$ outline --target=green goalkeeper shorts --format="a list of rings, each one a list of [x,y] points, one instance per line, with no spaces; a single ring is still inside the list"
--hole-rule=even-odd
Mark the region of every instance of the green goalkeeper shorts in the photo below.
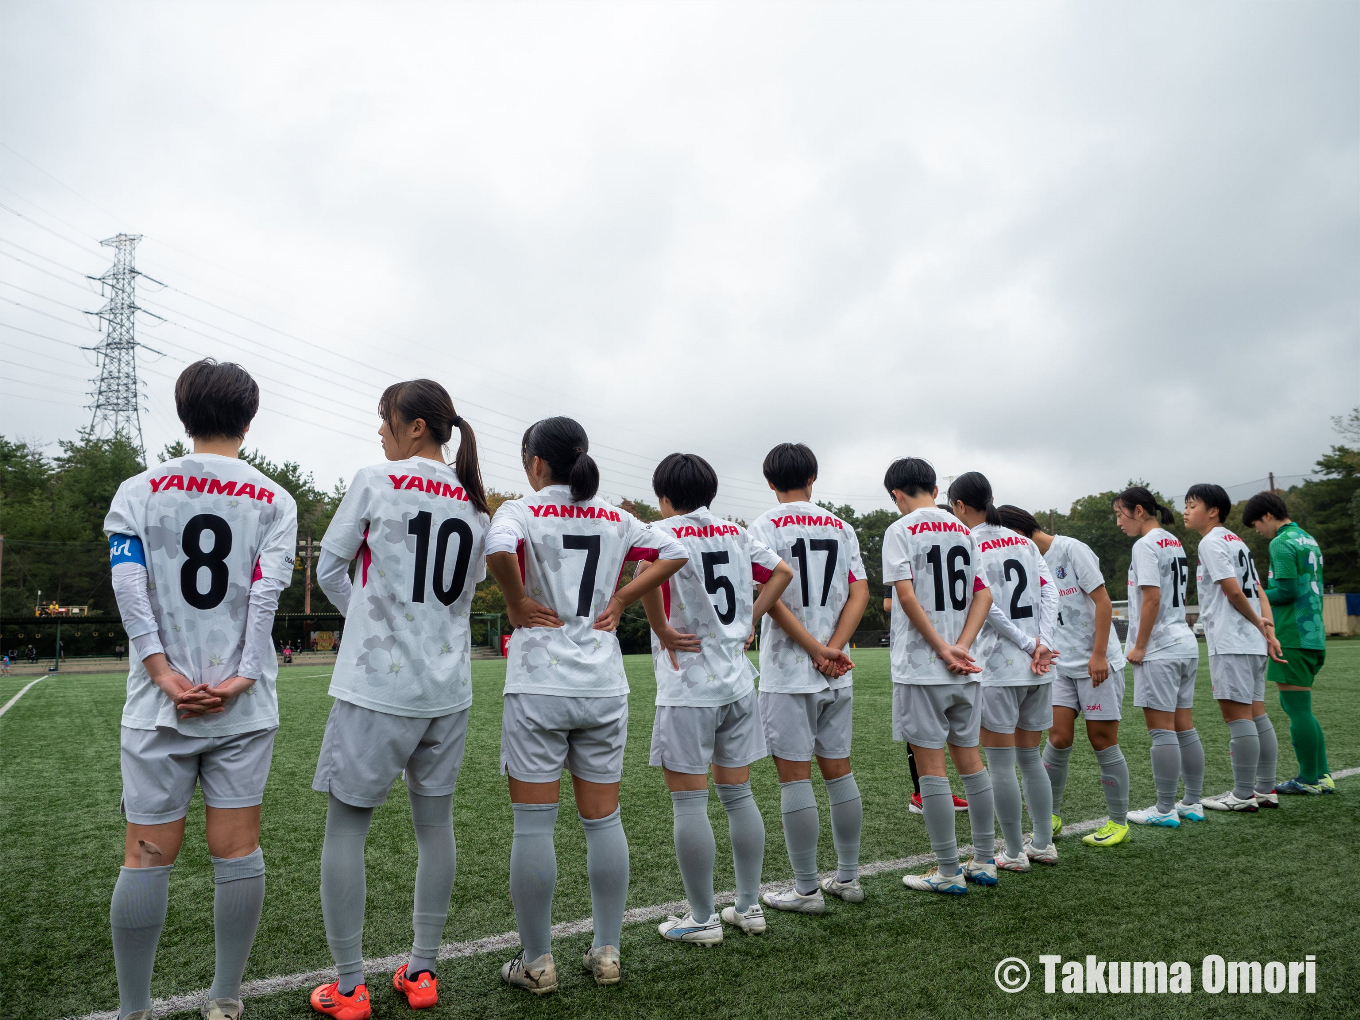
[[[1270,660],[1268,666],[1268,678],[1272,683],[1304,687],[1311,687],[1317,674],[1324,665],[1326,654],[1324,649],[1282,648],[1282,653],[1287,662],[1283,663]]]

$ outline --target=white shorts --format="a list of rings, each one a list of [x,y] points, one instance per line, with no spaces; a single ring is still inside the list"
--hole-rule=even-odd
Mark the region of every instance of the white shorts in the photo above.
[[[1210,654],[1208,658],[1213,697],[1217,700],[1248,704],[1257,701],[1264,701],[1266,676],[1268,659],[1266,655],[1243,653]]]
[[[521,782],[543,783],[559,781],[564,768],[578,779],[601,784],[620,783],[628,721],[628,695],[593,698],[522,693],[504,694],[500,763],[502,772]]]
[[[936,684],[893,683],[892,721],[893,739],[924,748],[943,748],[948,744],[960,747],[978,746],[982,718],[980,684],[977,680],[958,683]]]
[[[753,689],[738,700],[722,706],[656,706],[649,764],[676,772],[701,775],[707,773],[710,763],[726,768],[742,768],[769,755],[762,728],[756,693]]]
[[[981,690],[982,713],[981,726],[993,732],[1007,734],[1019,729],[1032,732],[1040,732],[1052,726],[1052,683],[1044,682],[1022,686],[983,686]]]
[[[312,789],[330,794],[353,807],[370,808],[383,804],[396,777],[403,775],[409,792],[433,798],[453,794],[464,754],[469,709],[436,718],[416,718],[392,715],[336,699],[327,722]]]
[[[1125,675],[1122,669],[1111,669],[1107,679],[1097,686],[1093,684],[1089,676],[1077,678],[1057,676],[1052,683],[1052,702],[1055,707],[1065,707],[1083,716],[1089,721],[1118,720],[1122,719],[1122,704],[1126,687]]]
[[[145,825],[163,824],[185,818],[197,784],[202,787],[206,806],[225,809],[251,807],[261,804],[271,762],[272,749],[277,727],[226,736],[200,737],[185,735],[167,726],[149,730],[121,727],[122,805],[128,822]]]
[[[1134,706],[1167,712],[1193,707],[1194,689],[1198,665],[1198,658],[1178,658],[1174,659],[1158,659],[1133,665],[1134,693]]]
[[[759,710],[768,753],[788,761],[811,761],[814,754],[820,758],[841,759],[850,757],[852,736],[853,688],[849,686],[810,693],[759,692]]]

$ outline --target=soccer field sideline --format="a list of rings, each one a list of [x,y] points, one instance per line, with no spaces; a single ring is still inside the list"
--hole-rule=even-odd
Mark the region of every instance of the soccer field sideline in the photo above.
[[[263,996],[292,991],[303,991],[336,979],[336,970],[332,967],[249,981],[242,985],[242,998]],[[441,960],[468,957],[511,949],[519,944],[518,931],[511,931],[474,940],[442,945],[437,956]],[[155,1016],[163,1016],[197,1010],[207,996],[207,988],[155,1000],[151,1005]],[[673,913],[682,913],[689,907],[686,899],[627,910],[623,920],[625,926],[660,920]],[[902,871],[930,863],[935,858],[931,852],[875,862],[861,866],[859,875],[867,877],[887,872]],[[366,975],[389,974],[408,961],[409,951],[363,961]],[[593,919],[587,918],[554,924],[550,930],[555,939],[585,934],[593,930]],[[1063,826],[1063,836],[1076,836],[1097,829],[1108,820],[1107,815]],[[86,1013],[66,1020],[118,1020],[118,1009]],[[761,892],[782,890],[793,886],[792,879],[761,883]],[[1333,772],[1333,779],[1340,781],[1360,774],[1360,766]],[[715,893],[715,907],[735,901],[735,891]],[[960,857],[972,853],[971,845],[960,845]],[[820,876],[832,875],[834,871],[825,871]]]

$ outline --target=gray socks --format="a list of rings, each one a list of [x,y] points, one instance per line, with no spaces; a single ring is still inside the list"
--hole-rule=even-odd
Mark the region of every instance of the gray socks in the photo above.
[[[715,841],[707,810],[709,793],[706,789],[671,792],[674,820],[674,843],[682,879],[692,915],[696,922],[703,923],[713,916],[713,872],[715,860]]]
[[[629,882],[629,863],[628,846],[621,821],[620,809],[616,808],[610,815],[596,819],[581,818],[587,844],[587,869],[591,893],[594,934],[593,949],[605,946],[621,947],[621,932]],[[711,851],[709,857],[710,888],[713,855]],[[526,952],[526,959],[534,960]]]
[[[1187,806],[1201,802],[1205,768],[1205,753],[1196,728],[1184,731],[1177,731],[1177,738],[1180,744],[1181,772],[1185,789],[1184,802]]]
[[[151,1006],[150,988],[157,944],[166,916],[171,865],[145,868],[121,868],[113,893],[110,908],[113,950],[119,991],[119,1017],[125,1017],[136,1010],[149,1010]]]
[[[1127,824],[1129,789],[1129,774],[1126,761],[1119,746],[1117,744],[1096,752],[1096,759],[1100,766],[1102,787],[1110,819],[1118,824]]]
[[[796,881],[796,891],[802,895],[810,895],[819,888],[817,873],[817,848],[819,833],[819,817],[811,779],[781,783],[781,811],[787,850]]]
[[[1240,799],[1251,799],[1254,795],[1260,757],[1260,739],[1255,722],[1251,719],[1229,720],[1231,762],[1234,780],[1233,794]]]
[[[952,793],[947,778],[942,776],[921,775],[919,779],[921,791],[922,812],[939,874],[947,877],[956,875],[959,870],[959,858],[955,830],[955,823]]]
[[[1052,813],[1061,815],[1063,796],[1067,781],[1069,761],[1073,747],[1057,748],[1049,741],[1044,748],[1042,756],[1043,764],[1048,775],[1052,794]]]
[[[1035,847],[1040,848],[1052,845],[1052,788],[1042,763],[1040,749],[1036,747],[1016,748],[1016,755],[1024,790],[1025,801],[1028,807],[1033,828],[1033,842]],[[1007,855],[1013,856],[1010,851],[1008,838]]]
[[[1151,741],[1150,755],[1153,777],[1157,795],[1156,808],[1161,815],[1175,810],[1177,787],[1181,770],[1181,746],[1175,732],[1159,728],[1149,730]]]
[[[1255,786],[1255,792],[1259,794],[1269,794],[1275,790],[1278,750],[1278,739],[1270,717],[1265,714],[1254,717],[1253,721],[1257,729],[1260,753]]]
[[[451,815],[453,796],[426,797],[408,791],[418,848],[418,859],[414,891],[413,924],[414,939],[407,972],[408,978],[424,971],[435,974],[437,957],[448,912],[456,874],[456,847]]]
[[[348,995],[364,980],[362,961],[362,938],[366,892],[364,847],[373,812],[373,808],[358,808],[344,803],[331,794],[329,800],[321,862],[321,904],[327,939],[339,976],[339,992]]]
[[[736,881],[736,910],[743,912],[757,902],[765,844],[765,832],[763,820],[748,783],[737,785],[716,784],[718,796],[727,813]]]
[[[995,809],[992,782],[984,767],[978,772],[960,776],[967,801],[975,856],[983,860],[991,859],[994,855],[995,829]]]
[[[985,749],[988,768],[992,779],[996,821],[1000,825],[1004,840],[1006,855],[1013,858],[1023,855],[1023,836],[1021,790],[1016,774],[1016,761],[1017,749],[1013,747],[993,747]],[[972,797],[969,793],[968,798],[971,807]],[[1038,751],[1036,747],[1035,754],[1037,760]]]
[[[863,813],[861,796],[853,772],[836,779],[825,781],[829,804],[829,811],[834,845],[838,861],[837,882],[854,882],[857,878]]]
[[[228,998],[239,1001],[241,982],[260,919],[265,893],[265,867],[261,848],[257,847],[255,851],[242,857],[225,859],[212,856],[215,888],[214,901],[215,964],[214,980],[208,994],[209,999]]]
[[[510,863],[510,891],[519,935],[525,960],[532,961],[550,951],[551,908],[557,872],[554,842],[554,831],[558,813],[558,803],[545,804],[513,804],[514,827]]]

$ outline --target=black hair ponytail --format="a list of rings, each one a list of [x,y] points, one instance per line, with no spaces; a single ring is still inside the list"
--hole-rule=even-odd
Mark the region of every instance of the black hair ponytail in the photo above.
[[[1162,526],[1169,526],[1175,523],[1175,515],[1170,508],[1159,503],[1149,489],[1143,486],[1130,486],[1113,498],[1112,505],[1121,505],[1131,514],[1136,507],[1142,507],[1149,518],[1156,519]]]
[[[1002,518],[994,504],[991,484],[981,472],[971,471],[958,476],[949,487],[948,498],[951,505],[956,502],[961,502],[969,508],[984,512],[987,525],[1002,526]]]
[[[598,493],[600,478],[598,466],[588,452],[589,442],[585,431],[579,423],[568,417],[560,416],[541,420],[525,431],[522,446],[522,457],[526,465],[531,457],[538,457],[547,462],[553,483],[570,485],[573,502],[586,502]]]
[[[476,438],[471,425],[457,413],[446,389],[435,380],[417,379],[394,384],[386,388],[379,400],[379,415],[392,427],[396,418],[408,424],[419,419],[424,421],[431,437],[445,448],[450,442],[454,428],[459,429],[460,441],[454,464],[461,487],[474,507],[481,513],[489,513],[479,462]]]

